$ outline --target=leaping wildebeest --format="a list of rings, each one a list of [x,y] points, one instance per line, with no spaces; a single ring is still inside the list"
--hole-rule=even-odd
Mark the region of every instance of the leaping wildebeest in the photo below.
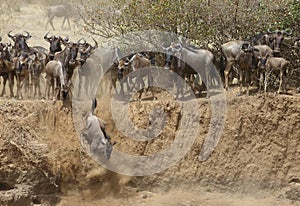
[[[117,143],[115,142],[111,143],[111,138],[106,134],[103,120],[94,115],[94,111],[96,107],[97,103],[95,97],[92,101],[92,107],[90,111],[88,113],[86,117],[86,125],[81,134],[82,140],[84,140],[86,146],[88,146],[92,154],[99,157],[99,154],[104,155],[107,160],[109,160],[112,152],[113,146]]]
[[[49,23],[52,27],[53,30],[55,30],[53,23],[54,16],[55,17],[64,17],[63,22],[61,28],[63,29],[64,24],[67,19],[69,29],[71,29],[70,21],[69,20],[70,15],[71,17],[72,8],[70,4],[66,3],[65,3],[61,5],[52,6],[48,8],[48,19],[46,23],[46,30]]]

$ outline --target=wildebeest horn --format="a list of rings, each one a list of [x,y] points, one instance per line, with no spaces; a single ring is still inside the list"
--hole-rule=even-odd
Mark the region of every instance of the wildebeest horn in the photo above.
[[[7,35],[9,36],[7,37],[13,38],[15,36],[11,35],[12,30],[11,32],[10,30]]]
[[[159,46],[165,51],[167,51],[169,48],[170,47]],[[166,45],[166,41],[165,43],[164,41],[162,45]]]
[[[83,37],[81,38],[76,42],[80,44],[81,40],[83,40],[85,42],[81,44],[86,44],[86,41]]]
[[[44,35],[44,39],[45,38],[49,39],[48,34],[50,33],[48,32]]]
[[[272,32],[272,25],[270,25],[267,31],[269,33],[274,33],[274,29]]]
[[[182,38],[184,37],[180,36],[178,38],[180,44],[182,45],[183,43]]]
[[[92,48],[94,49],[98,47],[98,42],[93,38],[92,38],[95,44],[96,45]]]
[[[181,51],[182,47],[182,45],[183,44],[179,43],[179,48],[175,48],[173,49],[177,52]]]
[[[168,48],[161,46],[161,48],[165,51],[169,50],[168,49]]]
[[[288,29],[283,30],[283,33],[287,33],[285,34],[290,35],[292,34],[292,29],[288,28]]]
[[[27,35],[26,38],[31,38],[31,35],[28,33],[30,32],[24,31]]]

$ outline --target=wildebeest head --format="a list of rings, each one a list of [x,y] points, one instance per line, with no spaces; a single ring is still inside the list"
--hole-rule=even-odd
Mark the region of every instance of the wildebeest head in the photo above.
[[[8,32],[8,37],[12,39],[14,41],[15,45],[14,47],[18,54],[21,51],[29,51],[29,48],[26,41],[31,38],[31,34],[30,36],[29,32],[25,31],[26,35],[22,34],[18,34],[12,35],[10,30],[9,34]]]
[[[126,74],[125,73],[126,70],[127,72],[130,63],[128,58],[124,59],[120,59],[118,63],[118,78],[119,82]]]
[[[79,47],[80,60],[81,64],[84,64],[87,59],[93,52],[97,47],[98,49],[98,44],[96,40],[93,37],[94,45],[93,47],[91,44],[87,43],[85,39],[83,38],[79,40],[80,48]],[[81,41],[82,40],[85,42],[81,43]]]
[[[258,61],[259,59],[258,63],[258,67],[261,69],[265,69],[267,60],[270,56],[268,53],[267,55],[263,56],[258,56]]]
[[[41,54],[36,52],[31,55],[32,61],[31,67],[32,69],[33,78],[39,78],[39,75],[42,71],[43,65],[42,67],[43,62],[45,59],[45,57],[41,55],[43,54]]]
[[[11,44],[10,43],[6,44],[1,43],[0,45],[4,47],[1,49],[0,50],[1,56],[0,58],[3,59],[10,61],[12,61],[13,56],[12,55],[10,51]]]
[[[165,66],[166,69],[170,69],[172,60],[173,60],[173,58],[176,54],[176,53],[181,51],[182,49],[182,45],[181,43],[177,43],[177,44],[173,42],[172,42],[169,47],[165,48],[162,49],[164,50],[166,55]]]
[[[62,51],[61,45],[66,43],[69,40],[67,36],[64,40],[62,37],[53,35],[50,37],[48,37],[49,32],[45,34],[44,39],[50,43],[50,50],[49,54],[51,61],[53,58],[55,53],[58,52]]]
[[[27,69],[25,70],[29,69],[29,64],[32,60],[30,54],[27,52],[23,52],[25,51],[21,52],[18,58],[18,66],[17,70],[20,71],[22,69]]]
[[[79,43],[73,42],[69,42],[68,41],[67,46],[69,50],[69,53],[68,62],[70,65],[74,65],[76,62],[77,57],[79,49]]]
[[[250,44],[251,43],[246,41],[242,44],[242,48],[241,48],[244,52],[249,53],[253,53],[254,51],[258,52],[259,50]]]
[[[255,46],[253,45],[269,45],[270,39],[270,35],[265,33],[257,33],[259,34],[255,34],[255,35],[250,37],[249,40],[251,44],[251,45]]]
[[[269,42],[270,47],[274,50],[275,53],[279,53],[281,50],[281,46],[282,42],[284,39],[284,34],[290,35],[292,34],[292,30],[290,29],[281,30],[277,29],[272,31],[270,27],[268,30],[269,35],[270,33],[271,35]]]
[[[294,44],[293,47],[296,48],[300,48],[300,38],[298,37],[294,40]]]

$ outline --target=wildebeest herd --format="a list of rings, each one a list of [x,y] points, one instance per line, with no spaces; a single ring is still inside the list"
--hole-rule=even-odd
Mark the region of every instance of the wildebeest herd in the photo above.
[[[83,38],[71,42],[68,37],[54,36],[49,36],[49,32],[44,35],[43,39],[49,43],[49,49],[38,46],[29,46],[26,41],[32,37],[29,32],[13,34],[10,30],[7,35],[14,43],[4,43],[0,36],[0,74],[3,79],[3,89],[0,96],[4,96],[7,82],[9,86],[10,94],[12,98],[22,99],[24,91],[27,97],[50,98],[50,88],[54,101],[61,99],[65,101],[70,101],[68,93],[73,86],[72,78],[74,70],[78,68],[79,82],[79,93],[87,93],[92,89],[90,76],[97,76],[97,72],[92,67],[86,66],[89,62],[94,64],[101,61],[102,67],[110,67],[110,85],[116,87],[118,79],[120,83],[119,94],[130,93],[135,85],[141,85],[140,89],[146,87],[146,80],[148,80],[147,85],[151,85],[151,81],[155,81],[156,76],[146,72],[139,72],[129,78],[131,72],[147,67],[159,66],[165,69],[174,71],[200,95],[204,84],[208,90],[216,84],[221,85],[223,84],[210,73],[216,67],[225,84],[225,89],[228,90],[230,79],[230,72],[235,68],[239,81],[240,89],[238,95],[243,94],[243,85],[247,87],[246,94],[249,95],[249,86],[256,83],[258,92],[267,92],[270,75],[278,72],[280,81],[277,92],[279,93],[286,89],[286,72],[289,62],[281,54],[281,46],[285,35],[291,35],[291,30],[269,29],[267,33],[257,35],[245,40],[234,40],[223,44],[220,49],[227,64],[222,64],[222,58],[218,64],[211,51],[184,44],[179,37],[178,42],[172,42],[166,47],[161,46],[162,52],[156,52],[142,51],[138,53],[134,53],[122,58],[119,48],[103,50],[100,56],[96,56],[101,60],[90,58],[91,55],[97,51],[98,44],[95,39],[93,43],[89,43]],[[84,139],[91,145],[92,150],[104,145],[106,157],[109,160],[113,144],[105,132],[104,126],[93,113],[96,106],[96,99],[94,99],[92,108],[87,117],[85,130],[82,134]],[[176,98],[184,98],[186,85],[177,85]],[[42,95],[40,81],[45,75],[46,81],[45,91]],[[205,83],[200,87],[196,87],[196,79]],[[92,138],[94,133],[102,137],[96,141]],[[153,99],[155,99],[155,90],[151,90]],[[15,81],[17,92],[15,96],[14,92],[14,85]],[[139,100],[144,90],[139,90]],[[200,88],[200,92],[195,90]]]
[[[26,96],[32,96],[36,97],[37,94],[39,98],[45,97],[49,99],[49,91],[52,86],[52,93],[55,99],[60,94],[60,91],[66,90],[70,83],[73,71],[73,69],[82,64],[89,55],[97,46],[97,44],[93,45],[87,43],[85,39],[82,38],[75,42],[69,41],[68,37],[62,38],[63,37],[53,35],[49,37],[47,32],[43,38],[50,43],[49,50],[40,46],[28,46],[27,41],[32,36],[27,32],[14,34],[10,31],[7,36],[13,41],[13,44],[0,42],[0,73],[3,78],[3,89],[1,95],[5,95],[5,87],[8,80],[10,91],[10,97],[23,98],[23,92],[25,92]],[[42,95],[40,84],[41,75],[43,72],[46,76],[46,83],[45,96]],[[14,89],[13,91],[15,80],[17,84],[17,93],[15,97]],[[61,49],[63,45],[65,49]]]
[[[29,46],[26,41],[32,37],[29,32],[13,34],[10,30],[7,35],[14,43],[3,43],[0,36],[0,74],[3,79],[3,89],[0,96],[5,95],[5,89],[7,81],[10,89],[10,96],[22,99],[24,91],[26,96],[31,96],[42,98],[49,98],[50,89],[52,88],[52,94],[55,100],[65,95],[71,85],[71,80],[74,69],[83,65],[88,58],[98,46],[97,41],[94,40],[93,45],[89,43],[83,38],[76,41],[70,41],[68,37],[64,37],[46,34],[43,38],[49,43],[49,50],[40,46]],[[217,65],[221,76],[224,76],[225,89],[228,90],[229,81],[229,74],[233,67],[236,69],[239,80],[240,88],[239,95],[243,93],[243,86],[246,85],[248,96],[249,92],[248,87],[252,84],[256,83],[259,91],[267,92],[271,72],[272,73],[278,73],[280,81],[278,91],[279,93],[286,89],[286,69],[289,63],[285,58],[281,56],[281,45],[286,35],[291,35],[291,29],[280,30],[278,29],[269,29],[267,33],[257,35],[245,40],[236,40],[227,42],[221,46],[222,56],[225,57],[226,65],[217,64],[213,54],[207,50],[185,45],[181,41],[172,44],[166,48],[162,47],[165,52],[162,66],[166,69],[172,69],[189,82],[195,82],[197,72],[189,65],[185,64],[181,59],[183,57],[190,58],[192,64],[200,66],[201,79],[208,83],[210,67]],[[117,57],[118,62],[115,64],[117,78],[111,83],[115,85],[117,79],[121,80],[131,71],[157,64],[155,60],[158,53],[152,52],[140,52],[124,58]],[[41,74],[45,74],[46,78],[46,86],[44,96],[41,91],[40,84]],[[149,76],[136,76],[135,84],[144,84],[145,77],[152,78]],[[17,92],[15,97],[13,88],[16,80]],[[177,91],[183,95],[183,91]]]

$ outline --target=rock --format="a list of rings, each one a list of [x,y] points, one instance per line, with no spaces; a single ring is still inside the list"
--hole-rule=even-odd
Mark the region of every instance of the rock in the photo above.
[[[144,199],[153,197],[153,194],[152,193],[147,191],[143,191],[142,193],[141,191],[140,197]]]

